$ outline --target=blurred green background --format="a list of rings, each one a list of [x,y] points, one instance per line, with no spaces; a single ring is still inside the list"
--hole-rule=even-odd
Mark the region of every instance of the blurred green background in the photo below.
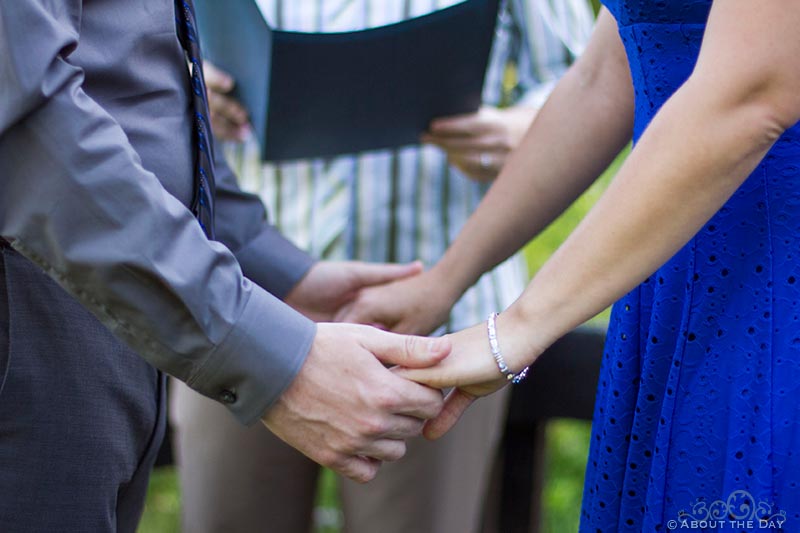
[[[544,533],[566,533],[577,532],[583,483],[584,469],[588,453],[590,426],[589,422],[573,420],[554,420],[547,427],[547,468],[544,494],[542,524]],[[535,273],[578,223],[601,195],[624,158],[623,153],[601,178],[556,221],[528,245],[524,251],[531,274]],[[144,515],[138,533],[173,533],[179,531],[180,495],[177,478],[174,468],[161,468],[154,472],[150,484]],[[326,472],[321,478],[315,520],[317,524],[315,533],[339,533],[341,520],[336,493],[336,479],[332,473]],[[607,320],[607,312],[594,319],[600,322]]]

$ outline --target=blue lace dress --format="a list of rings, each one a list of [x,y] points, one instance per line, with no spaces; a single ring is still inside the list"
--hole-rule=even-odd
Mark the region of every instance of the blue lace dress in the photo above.
[[[800,531],[800,125],[788,130],[739,190],[686,246],[652,276],[614,306],[597,396],[581,518],[581,532],[723,531],[762,531],[760,519],[769,519],[770,530]],[[616,17],[629,60],[635,91],[635,139],[639,137],[665,100],[686,80],[695,64],[711,4],[711,0],[606,0],[607,7]],[[657,227],[651,237],[659,238]]]

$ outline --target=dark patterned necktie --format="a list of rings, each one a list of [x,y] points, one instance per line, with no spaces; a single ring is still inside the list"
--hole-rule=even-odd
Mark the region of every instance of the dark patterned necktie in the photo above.
[[[194,125],[193,140],[196,148],[195,173],[195,196],[192,203],[191,209],[208,237],[214,240],[214,198],[215,190],[213,140],[209,120],[209,113],[206,89],[203,73],[201,52],[192,0],[175,0],[176,22],[178,36],[190,62],[194,116]]]

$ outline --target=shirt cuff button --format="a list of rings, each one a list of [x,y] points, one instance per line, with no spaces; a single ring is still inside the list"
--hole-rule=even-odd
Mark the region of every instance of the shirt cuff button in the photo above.
[[[227,404],[234,404],[237,400],[237,395],[233,390],[225,389],[220,392],[219,397],[220,401]]]

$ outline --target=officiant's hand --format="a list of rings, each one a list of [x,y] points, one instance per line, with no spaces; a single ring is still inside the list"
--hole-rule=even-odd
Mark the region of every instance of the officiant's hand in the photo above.
[[[391,331],[404,334],[427,335],[446,322],[452,307],[460,296],[460,292],[451,288],[445,279],[440,279],[438,271],[430,270],[417,276],[409,277],[391,283],[363,289],[353,301],[343,306],[340,312],[335,316],[336,321],[366,324],[378,324]]]
[[[458,168],[469,177],[480,182],[486,182],[494,180],[503,166],[510,152],[518,146],[537,112],[537,108],[525,106],[516,106],[507,108],[482,107],[477,113],[438,118],[432,121],[429,130],[422,137],[422,142],[434,144],[446,151],[450,163]]]
[[[450,355],[436,366],[415,369],[401,368],[394,369],[395,373],[405,378],[439,389],[455,387],[447,396],[444,407],[439,415],[425,424],[424,437],[431,439],[439,438],[452,428],[468,407],[478,398],[492,393],[509,384],[509,380],[501,373],[490,349],[486,321],[471,328],[442,337],[449,340],[452,346]],[[496,322],[498,341],[506,364],[515,373],[529,365],[547,348],[536,340],[534,326],[522,317],[510,310],[499,315]]]
[[[250,129],[248,114],[244,107],[235,99],[230,94],[236,84],[231,76],[206,61],[203,68],[207,91],[210,116],[213,133],[219,140],[242,141],[249,135]]]
[[[384,366],[391,365],[420,368],[436,364],[448,355],[450,348],[448,340],[400,336],[369,327],[346,324],[319,324],[311,351],[295,380],[263,417],[262,422],[277,436],[315,461],[359,482],[367,482],[375,476],[382,461],[399,460],[406,452],[405,440],[421,434],[424,420],[438,416],[443,404],[441,392],[402,378]]]
[[[286,297],[285,302],[312,320],[319,322],[331,322],[344,306],[356,299],[363,290],[421,274],[423,266],[420,262],[404,264],[384,264],[353,261],[321,261],[316,263]]]

